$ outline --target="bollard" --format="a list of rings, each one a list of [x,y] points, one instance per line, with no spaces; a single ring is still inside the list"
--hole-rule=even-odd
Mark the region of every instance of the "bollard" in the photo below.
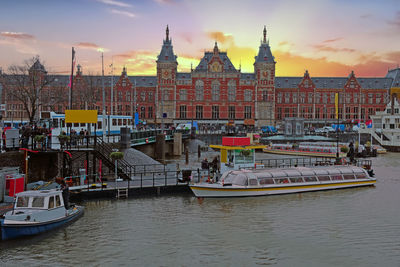
[[[189,152],[187,148],[185,151],[185,162],[187,166],[189,163],[189,153],[187,152]]]

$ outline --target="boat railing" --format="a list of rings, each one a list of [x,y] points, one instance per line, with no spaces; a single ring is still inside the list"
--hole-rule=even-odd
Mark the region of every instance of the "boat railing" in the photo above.
[[[304,167],[321,166],[338,165],[338,161],[334,158],[314,157],[305,157],[303,158],[289,158],[269,159],[265,159],[257,160],[254,167],[248,167],[245,169],[262,168],[276,168],[299,167]],[[343,161],[340,162],[341,165],[354,165],[359,167],[363,167],[367,169],[371,169],[372,165],[372,161],[367,159],[358,159],[353,162],[349,162]]]

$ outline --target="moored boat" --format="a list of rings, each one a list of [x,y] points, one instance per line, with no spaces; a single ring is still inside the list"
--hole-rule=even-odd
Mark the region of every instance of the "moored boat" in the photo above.
[[[302,167],[283,169],[282,168],[270,169],[237,170],[225,172],[217,183],[206,183],[206,182],[191,184],[190,187],[196,197],[239,197],[260,196],[280,194],[296,193],[323,190],[349,188],[374,185],[376,179],[372,178],[364,168],[353,166],[342,166],[317,167],[312,168]]]
[[[4,218],[0,220],[1,224],[1,239],[3,240],[38,234],[44,232],[54,229],[73,221],[83,215],[84,208],[80,206],[65,207],[64,200],[62,196],[62,191],[56,190],[42,190],[40,191],[26,191],[17,194],[13,210],[9,211],[3,215]]]
[[[298,145],[286,144],[272,144],[263,149],[263,152],[268,153],[288,155],[303,156],[324,157],[328,157],[335,158],[337,155],[337,147],[329,146],[302,145],[302,144]],[[339,147],[339,157],[342,158],[347,156],[347,153],[341,152]]]

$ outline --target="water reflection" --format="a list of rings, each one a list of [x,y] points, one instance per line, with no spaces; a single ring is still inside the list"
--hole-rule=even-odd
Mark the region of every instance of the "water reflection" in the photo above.
[[[133,198],[126,200],[106,200],[90,201],[85,203],[85,215],[76,222],[65,228],[38,236],[30,238],[0,242],[0,260],[4,266],[31,264],[44,266],[65,265],[75,265],[183,266],[193,265],[222,266],[241,266],[278,264],[282,266],[324,266],[328,265],[351,266],[397,266],[400,261],[400,238],[397,234],[400,230],[400,218],[398,205],[400,201],[399,154],[390,154],[374,159],[375,172],[378,179],[376,187],[371,187],[264,197],[244,198],[198,199],[190,195]]]

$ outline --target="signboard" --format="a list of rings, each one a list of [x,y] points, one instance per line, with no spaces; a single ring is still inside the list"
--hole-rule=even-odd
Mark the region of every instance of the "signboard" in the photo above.
[[[65,122],[68,123],[97,123],[97,110],[65,110]]]

